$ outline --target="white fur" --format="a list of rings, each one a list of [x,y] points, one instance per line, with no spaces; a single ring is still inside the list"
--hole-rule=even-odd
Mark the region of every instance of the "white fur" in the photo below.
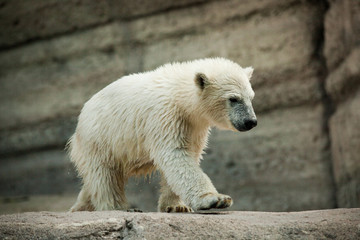
[[[124,186],[129,176],[149,173],[155,169],[159,170],[163,176],[162,199],[159,203],[159,210],[164,210],[165,205],[186,205],[195,210],[203,208],[209,208],[210,204],[225,198],[231,202],[230,197],[218,193],[208,177],[199,166],[199,161],[206,144],[210,126],[217,126],[224,129],[235,130],[228,118],[228,105],[225,100],[231,96],[253,99],[254,94],[249,82],[252,72],[252,68],[244,69],[232,61],[220,58],[213,58],[181,63],[167,64],[152,71],[126,76],[112,83],[93,96],[84,106],[79,117],[76,131],[69,142],[71,160],[74,162],[83,181],[83,188],[72,210],[98,210],[127,209]],[[194,80],[197,73],[202,73],[207,75],[209,88],[202,91]]]

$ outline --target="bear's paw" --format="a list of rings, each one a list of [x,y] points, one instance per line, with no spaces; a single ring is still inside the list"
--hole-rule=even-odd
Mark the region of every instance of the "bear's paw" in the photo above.
[[[193,212],[192,208],[189,207],[185,205],[178,205],[174,206],[167,206],[165,209],[165,210],[167,213],[176,212]]]
[[[208,193],[206,194],[205,194],[200,197],[201,202],[202,203],[198,204],[198,209],[201,210],[205,210],[213,208],[217,208],[221,209],[223,208],[227,208],[231,206],[233,202],[231,197],[227,195],[216,193]]]

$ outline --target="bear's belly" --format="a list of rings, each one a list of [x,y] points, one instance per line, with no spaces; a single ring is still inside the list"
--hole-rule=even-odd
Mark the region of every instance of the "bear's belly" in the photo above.
[[[150,174],[156,169],[153,163],[154,162],[145,162],[147,163],[142,163],[136,164],[134,167],[133,165],[131,171],[130,169],[130,173],[129,177],[135,175],[145,175]]]

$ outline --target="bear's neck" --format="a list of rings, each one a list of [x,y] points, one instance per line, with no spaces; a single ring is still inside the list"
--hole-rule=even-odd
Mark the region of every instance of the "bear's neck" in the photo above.
[[[167,68],[161,68],[156,71],[159,80],[156,83],[158,89],[164,90],[164,95],[166,95],[169,102],[174,107],[178,109],[181,113],[191,124],[193,126],[200,131],[208,131],[211,123],[208,121],[206,111],[202,105],[199,96],[199,91],[201,91],[195,83],[195,76],[197,72],[195,68],[194,70],[190,65],[185,64],[171,69],[173,70],[168,72]],[[162,79],[171,79],[171,81],[165,81]]]

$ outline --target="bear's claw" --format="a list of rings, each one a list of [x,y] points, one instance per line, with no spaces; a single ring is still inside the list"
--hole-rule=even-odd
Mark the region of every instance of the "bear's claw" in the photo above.
[[[179,205],[175,206],[170,206],[166,207],[166,211],[167,213],[176,212],[193,212],[193,210],[191,208],[184,205]]]
[[[142,214],[143,211],[141,209],[133,208],[132,209],[128,209],[125,211],[130,212],[141,212]]]

